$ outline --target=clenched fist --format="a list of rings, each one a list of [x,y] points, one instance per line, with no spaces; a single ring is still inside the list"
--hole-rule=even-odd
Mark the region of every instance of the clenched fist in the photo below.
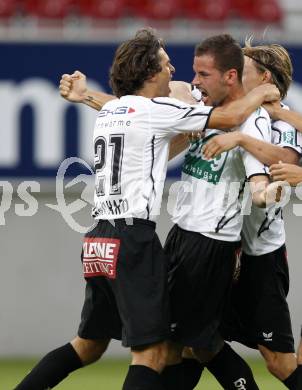
[[[63,74],[61,78],[59,87],[61,96],[67,100],[71,102],[83,102],[86,96],[87,88],[86,78],[85,74],[84,74],[79,71],[76,71],[72,74]]]

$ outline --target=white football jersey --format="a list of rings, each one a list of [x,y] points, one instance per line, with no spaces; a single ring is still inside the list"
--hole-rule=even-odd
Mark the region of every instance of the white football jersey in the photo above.
[[[272,252],[282,246],[285,242],[285,231],[281,208],[273,206],[263,209],[258,208],[252,205],[251,214],[244,216],[243,230],[242,235],[242,249],[247,255],[258,256]],[[302,140],[301,133],[297,132],[294,127],[285,122],[279,120],[277,121],[272,121],[272,137],[271,142],[276,145],[293,149],[300,154],[302,153]],[[284,110],[289,108],[283,104]]]
[[[259,174],[268,175],[267,168],[249,153],[239,147],[223,153],[214,159],[206,161],[203,157],[202,148],[210,138],[222,132],[217,130],[206,130],[206,137],[192,144],[185,158],[182,170],[182,179],[183,183],[178,193],[176,204],[172,221],[185,230],[197,232],[214,239],[226,241],[239,241],[243,218],[241,214],[241,202],[246,178]],[[263,108],[259,108],[238,128],[241,132],[262,140],[269,141],[271,137],[271,129],[269,115]]]
[[[92,215],[97,219],[131,218],[132,217],[155,220],[160,211],[163,187],[166,175],[170,138],[177,133],[204,129],[207,123],[213,107],[206,107],[199,104],[195,105],[190,105],[171,98],[160,98],[150,99],[139,96],[124,96],[119,99],[112,100],[104,105],[97,118],[94,131],[94,142],[96,185],[94,199],[95,206]]]

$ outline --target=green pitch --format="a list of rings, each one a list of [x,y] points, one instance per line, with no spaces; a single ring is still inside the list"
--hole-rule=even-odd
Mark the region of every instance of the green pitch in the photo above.
[[[85,389],[90,390],[120,390],[122,387],[123,379],[126,375],[128,362],[125,360],[117,360],[105,359],[102,361],[80,370],[72,374],[65,380],[55,388],[59,390],[81,390]],[[0,390],[12,390],[17,383],[21,380],[35,363],[33,360],[0,360]],[[261,390],[281,390],[286,388],[268,373],[262,360],[249,360],[257,382]],[[221,387],[207,371],[203,376],[197,388],[195,389],[214,390],[221,389]]]

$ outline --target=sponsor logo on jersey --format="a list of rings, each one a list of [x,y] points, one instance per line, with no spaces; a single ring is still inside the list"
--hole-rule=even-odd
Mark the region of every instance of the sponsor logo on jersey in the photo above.
[[[121,106],[114,109],[115,110],[103,109],[99,112],[98,117],[105,117],[109,115],[120,115],[129,114],[135,112],[135,109],[131,107],[123,106]]]
[[[227,157],[228,153],[229,152],[225,152],[213,159],[209,160],[203,159],[202,149],[205,143],[216,134],[212,134],[209,136],[204,138],[193,143],[185,157],[185,159],[182,170],[185,173],[194,177],[198,179],[204,180],[215,185],[218,183],[222,174]]]
[[[84,237],[82,260],[83,258],[83,272],[85,278],[96,276],[105,276],[111,279],[116,279],[116,269],[118,254],[119,254],[120,240],[118,239],[104,238],[88,237]]]
[[[245,390],[248,388],[244,385],[246,385],[246,380],[244,378],[240,378],[234,382],[235,387],[240,390]]]
[[[273,333],[273,332],[266,333],[264,332],[262,333],[263,335],[264,341],[272,341]]]
[[[289,144],[293,146],[295,146],[295,135],[294,131],[287,131],[282,133],[282,143]]]
[[[131,121],[129,120],[125,121],[125,120],[118,119],[120,120],[114,119],[116,120],[108,119],[112,117],[108,117],[107,120],[103,120],[97,121],[96,125],[96,128],[101,129],[112,128],[123,127],[127,126],[128,128],[131,124]]]

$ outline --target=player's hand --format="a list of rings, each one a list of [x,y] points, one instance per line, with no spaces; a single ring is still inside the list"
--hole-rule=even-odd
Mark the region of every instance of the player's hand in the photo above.
[[[205,145],[202,150],[204,158],[209,160],[214,158],[221,154],[221,153],[229,150],[239,145],[240,136],[240,132],[235,131],[231,133],[218,135],[211,138]]]
[[[271,177],[274,181],[287,181],[291,186],[295,186],[300,183],[302,182],[302,168],[296,165],[279,162],[280,163],[271,165],[269,169]]]
[[[263,106],[267,111],[272,119],[277,120],[279,119],[278,114],[281,108],[279,99],[278,101],[267,103],[266,102]]]
[[[72,74],[63,74],[61,78],[59,87],[61,96],[67,100],[71,102],[83,102],[85,98],[85,94],[87,91],[86,77],[82,72],[76,71]]]
[[[280,99],[280,93],[278,89],[275,85],[267,83],[255,87],[253,91],[256,93],[259,93],[263,98],[263,102],[269,102],[276,101]]]

